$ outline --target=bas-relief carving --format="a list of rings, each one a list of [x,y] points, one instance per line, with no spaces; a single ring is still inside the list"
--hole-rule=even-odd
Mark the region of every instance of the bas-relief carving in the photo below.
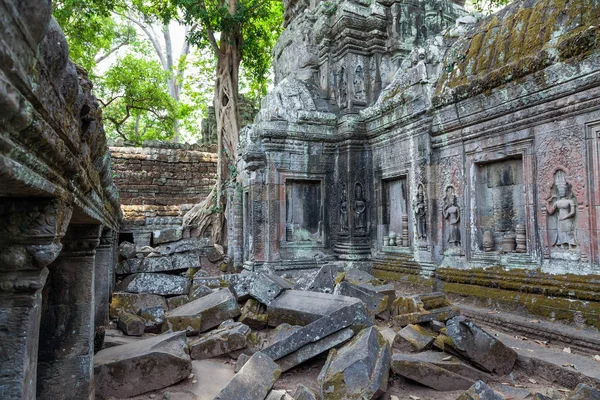
[[[360,101],[366,101],[365,86],[365,79],[362,65],[358,65],[355,70],[354,75],[354,79],[353,83],[355,100]]]
[[[416,200],[413,207],[415,220],[416,224],[417,237],[419,241],[419,247],[427,247],[427,208],[426,204],[423,184],[419,184],[417,188]]]
[[[448,221],[449,227],[448,239],[447,242],[454,247],[460,247],[461,243],[460,222],[460,210],[455,193],[455,190],[453,186],[448,186],[443,200],[443,216]]]
[[[353,207],[354,213],[354,234],[358,236],[363,236],[367,234],[366,207],[366,201],[364,197],[362,184],[358,181],[355,186],[354,196],[354,203]]]
[[[546,201],[546,206],[548,217],[548,239],[549,245],[555,247],[563,249],[575,249],[577,245],[575,231],[575,221],[577,209],[577,200],[572,191],[572,185],[568,182],[566,172],[558,168],[554,174],[554,181],[552,186],[551,195]]]
[[[340,226],[340,234],[348,234],[348,207],[347,188],[345,183],[343,183],[341,188],[340,203],[340,222],[339,220]]]
[[[338,74],[338,102],[340,108],[346,108],[347,104],[347,85],[346,70],[342,66]]]

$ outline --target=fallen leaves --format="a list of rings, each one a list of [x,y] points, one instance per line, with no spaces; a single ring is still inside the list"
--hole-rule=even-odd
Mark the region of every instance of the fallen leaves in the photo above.
[[[564,347],[562,351],[566,353],[571,354],[572,352],[571,353],[571,348],[569,347]]]
[[[537,384],[538,382],[534,379],[530,378],[529,381],[529,382],[533,384]]]
[[[548,347],[549,347],[549,341],[535,340],[534,341],[535,343]]]
[[[600,355],[594,355],[593,358],[595,361],[600,362]]]
[[[513,336],[517,339],[526,341],[529,340],[528,338],[524,336],[520,336],[516,335],[517,336]]]
[[[450,356],[442,358],[442,361],[450,361],[452,358],[452,356]]]
[[[542,321],[538,320],[531,320],[528,322],[533,323],[539,323]]]
[[[577,367],[573,364],[567,363],[562,364],[563,367],[570,367],[576,370],[577,370]]]
[[[412,400],[420,400],[420,397],[412,395],[409,395],[409,398]]]

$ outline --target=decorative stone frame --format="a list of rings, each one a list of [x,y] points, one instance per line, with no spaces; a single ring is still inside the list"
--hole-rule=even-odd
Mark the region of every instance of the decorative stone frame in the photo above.
[[[414,219],[412,206],[413,192],[414,190],[411,184],[410,165],[406,165],[401,167],[389,168],[376,175],[375,181],[377,186],[375,199],[377,207],[377,230],[376,237],[377,243],[375,247],[378,250],[387,253],[404,253],[408,254],[412,253],[414,245],[414,239],[413,235],[414,225],[413,227]],[[408,234],[409,246],[383,246],[383,236],[381,228],[383,226],[384,214],[384,206],[383,206],[385,186],[386,182],[392,181],[399,179],[406,179],[407,189],[407,194],[406,198],[407,202],[406,207],[408,219]]]
[[[587,170],[588,197],[589,211],[589,232],[590,244],[588,260],[589,265],[600,264],[600,171],[600,121],[595,121],[586,124],[585,129],[586,150]]]
[[[290,249],[297,248],[326,248],[327,226],[325,219],[325,211],[327,195],[325,182],[326,178],[326,174],[303,173],[287,171],[279,171],[279,208],[280,214],[278,236],[279,245],[282,249],[286,248]],[[321,242],[316,242],[309,241],[303,242],[286,241],[286,218],[287,202],[286,189],[287,181],[318,181],[320,185],[321,195],[319,211],[321,224],[322,228],[321,233]]]
[[[533,260],[538,260],[542,257],[541,248],[542,244],[535,233],[539,224],[536,219],[538,207],[535,194],[535,159],[533,155],[533,138],[528,138],[512,144],[509,148],[503,140],[486,147],[473,146],[465,151],[465,164],[468,168],[465,185],[463,218],[465,231],[463,247],[467,261],[473,262],[483,262],[487,263],[491,261],[500,262],[502,254],[498,252],[485,252],[479,248],[477,239],[478,235],[477,196],[478,170],[482,165],[514,159],[520,159],[522,163],[522,180],[524,188],[523,198],[525,206],[525,222],[527,251],[523,253],[510,253],[511,263],[520,268],[526,267],[537,268],[539,264]]]

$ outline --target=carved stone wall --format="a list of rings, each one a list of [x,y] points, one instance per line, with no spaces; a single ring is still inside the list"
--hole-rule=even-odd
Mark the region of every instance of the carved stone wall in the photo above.
[[[595,288],[580,288],[592,302],[559,287],[572,273],[593,281],[600,275],[599,223],[600,117],[600,48],[597,40],[600,30],[599,1],[516,1],[494,15],[479,20],[466,14],[460,5],[444,1],[364,3],[340,0],[315,4],[291,3],[286,18],[287,28],[275,48],[276,87],[264,100],[255,124],[242,131],[239,184],[248,195],[244,217],[246,268],[274,268],[317,267],[320,260],[337,259],[358,262],[382,276],[411,280],[424,279],[450,293],[485,297],[540,313],[533,304],[549,292],[561,299],[544,301],[545,316],[597,324],[598,299],[588,296]],[[280,210],[285,201],[278,177],[283,174],[325,181],[323,204],[326,209],[323,244],[286,249],[269,238],[285,236],[285,220]],[[500,292],[482,290],[482,285]],[[526,287],[539,285],[538,292]]]
[[[114,261],[104,256],[100,272],[93,255],[104,230],[104,251],[111,252],[110,236],[119,229],[121,214],[102,122],[102,114],[92,93],[92,85],[85,71],[70,61],[67,43],[59,26],[51,17],[52,2],[0,0],[0,326],[2,373],[0,377],[0,398],[12,399],[59,398],[93,398],[92,363],[94,333],[106,321],[102,314],[106,307],[111,281],[109,275]],[[93,285],[96,273],[104,278]]]

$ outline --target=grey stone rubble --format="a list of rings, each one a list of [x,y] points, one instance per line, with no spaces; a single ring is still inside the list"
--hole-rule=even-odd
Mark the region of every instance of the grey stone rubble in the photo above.
[[[154,273],[141,273],[129,275],[117,285],[117,290],[132,293],[146,293],[162,295],[179,295],[188,294],[190,289],[191,283],[189,279],[185,277],[174,275]]]
[[[251,357],[234,377],[218,395],[214,400],[249,400],[264,399],[267,395],[275,382],[279,377],[281,373],[279,366],[271,359],[263,353],[259,352]]]
[[[201,359],[210,358],[229,353],[247,347],[247,338],[251,331],[249,327],[241,323],[232,320],[221,323],[217,329],[203,335],[189,343],[190,355],[192,359]]]

